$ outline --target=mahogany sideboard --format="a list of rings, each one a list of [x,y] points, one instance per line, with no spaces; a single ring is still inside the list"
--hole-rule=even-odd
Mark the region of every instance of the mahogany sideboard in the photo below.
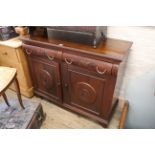
[[[96,49],[91,47],[87,45],[79,44],[70,42],[31,36],[26,36],[21,39],[23,43],[23,47],[27,56],[34,87],[34,94],[42,97],[64,108],[72,111],[97,121],[105,127],[107,127],[108,124],[115,106],[117,102],[116,83],[120,85],[121,83],[118,76],[118,72],[121,64],[127,56],[129,50],[132,45],[132,42],[113,39],[108,39],[100,44]]]

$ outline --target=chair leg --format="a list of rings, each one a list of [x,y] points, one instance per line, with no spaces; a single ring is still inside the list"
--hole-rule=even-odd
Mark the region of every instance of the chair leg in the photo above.
[[[17,78],[15,76],[14,82],[17,94],[19,102],[22,108],[25,109],[25,108],[22,101],[20,90],[19,84]]]
[[[4,99],[6,104],[7,104],[8,107],[10,107],[10,105],[7,99],[7,97],[5,93],[2,94],[2,95]]]

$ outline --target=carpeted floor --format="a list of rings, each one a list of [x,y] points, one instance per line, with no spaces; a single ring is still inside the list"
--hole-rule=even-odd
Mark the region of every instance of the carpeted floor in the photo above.
[[[34,102],[39,102],[42,104],[44,112],[46,113],[46,118],[41,128],[44,129],[103,129],[103,127],[99,124],[96,122],[79,115],[76,114],[63,109],[45,100],[37,97],[34,97],[30,99],[25,97],[21,97],[25,100],[28,100]],[[108,127],[109,128],[117,128],[119,122],[123,101],[119,101],[119,103],[112,118]],[[8,97],[8,99],[11,105],[11,100],[13,100],[17,99],[16,94],[14,91],[8,90],[6,93]],[[0,103],[4,103],[3,99],[1,97],[0,99]]]

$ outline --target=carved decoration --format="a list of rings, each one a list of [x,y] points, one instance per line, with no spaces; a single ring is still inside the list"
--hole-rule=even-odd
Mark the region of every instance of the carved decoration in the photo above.
[[[23,47],[27,49],[29,52],[34,53],[36,54],[34,55],[45,55],[45,53],[43,52],[45,52],[44,48],[41,48],[28,45],[23,44]],[[26,53],[28,54],[27,51]]]
[[[89,58],[78,56],[77,56],[70,54],[66,54],[66,53],[62,55],[64,61],[68,64],[72,64],[77,65],[81,67],[88,68],[86,69],[91,70],[97,72],[97,73],[102,75],[107,74],[111,74],[112,70],[111,72],[112,68],[112,64],[108,62],[97,60],[96,60]],[[68,60],[67,62],[65,61]]]
[[[95,89],[89,84],[84,82],[78,82],[77,84],[76,82],[75,90],[75,94],[79,100],[87,104],[93,104],[95,101],[97,96],[96,93]]]
[[[40,72],[40,77],[39,75],[40,80],[39,81],[42,86],[47,89],[51,89],[50,88],[53,84],[53,78],[49,72],[47,70],[41,69]]]
[[[117,76],[119,67],[119,65],[113,64],[112,71],[112,75]]]

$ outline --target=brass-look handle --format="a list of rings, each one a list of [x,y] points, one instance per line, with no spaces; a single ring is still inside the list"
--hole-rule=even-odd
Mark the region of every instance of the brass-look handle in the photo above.
[[[97,73],[101,74],[102,75],[106,73],[106,69],[103,70],[105,71],[100,71],[98,66],[96,66],[96,69]]]
[[[29,52],[28,50],[25,50],[28,55],[29,55],[33,52]]]
[[[70,65],[71,63],[72,65],[72,61],[70,59],[70,61],[66,59],[68,58],[65,58],[65,62]]]
[[[53,61],[54,60],[54,56],[52,57],[50,57],[45,51],[45,53],[49,60]]]

